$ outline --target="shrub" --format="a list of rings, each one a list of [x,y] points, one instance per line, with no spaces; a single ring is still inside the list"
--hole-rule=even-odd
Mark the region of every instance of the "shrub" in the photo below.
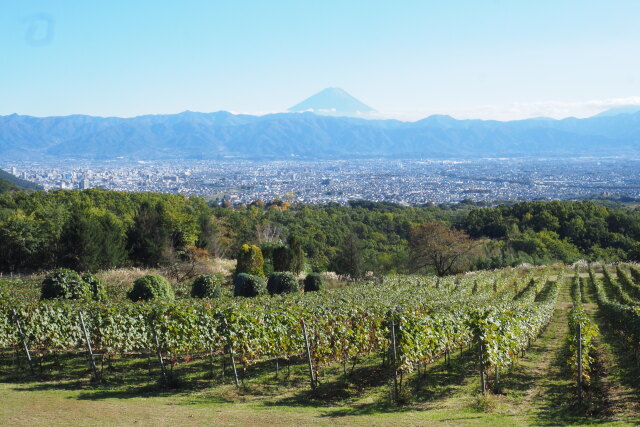
[[[317,273],[312,273],[307,275],[304,281],[304,292],[313,292],[323,290],[325,286],[325,284],[321,274]]]
[[[106,290],[104,285],[94,274],[87,273],[82,276],[82,280],[88,284],[91,294],[93,300],[99,301],[103,301],[107,299]]]
[[[221,281],[219,277],[213,275],[205,274],[197,277],[194,281],[192,285],[191,293],[191,297],[198,298],[220,298],[222,294],[221,289]]]
[[[235,274],[245,273],[263,278],[265,277],[264,272],[264,258],[260,246],[244,244],[240,249],[238,256]]]
[[[175,298],[172,285],[162,276],[155,274],[148,274],[136,280],[132,289],[128,294],[128,297],[133,301],[159,299],[173,300]]]
[[[57,298],[70,299],[91,299],[91,293],[89,284],[84,281],[77,272],[69,269],[57,269],[45,277],[42,283],[41,290],[41,299],[53,299]]]
[[[293,273],[289,272],[277,272],[270,275],[268,280],[267,287],[268,292],[272,295],[276,294],[291,293],[295,293],[300,291],[300,285],[296,277]]]
[[[234,280],[234,296],[253,297],[267,294],[267,288],[265,282],[261,277],[244,273],[239,273]]]

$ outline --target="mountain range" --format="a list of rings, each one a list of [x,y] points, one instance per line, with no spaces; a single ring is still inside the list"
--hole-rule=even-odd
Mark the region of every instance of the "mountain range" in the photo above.
[[[5,159],[26,160],[67,159],[122,159],[139,160],[172,159],[222,159],[226,158],[277,159],[304,158],[308,159],[374,157],[415,158],[519,157],[524,156],[637,156],[640,152],[640,111],[625,110],[583,119],[571,118],[560,120],[542,118],[503,122],[488,120],[458,120],[448,116],[436,115],[414,122],[391,120],[369,120],[361,118],[317,114],[313,112],[291,112],[256,116],[221,112],[207,113],[186,112],[169,115],[149,115],[127,118],[75,115],[59,117],[35,117],[14,114],[0,117],[0,156]],[[312,97],[291,109],[319,111],[325,109],[359,111],[365,107],[345,92],[334,88],[318,98]]]

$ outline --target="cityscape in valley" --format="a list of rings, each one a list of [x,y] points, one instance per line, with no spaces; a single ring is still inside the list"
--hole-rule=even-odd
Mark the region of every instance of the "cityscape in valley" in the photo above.
[[[410,205],[459,202],[463,200],[482,202],[542,200],[571,200],[600,198],[634,202],[640,198],[640,159],[604,158],[576,158],[548,159],[524,158],[519,159],[436,160],[366,159],[303,161],[251,161],[247,160],[207,161],[187,160],[134,162],[116,161],[77,161],[51,163],[5,162],[2,167],[23,179],[33,181],[48,190],[99,188],[118,191],[175,193],[202,196],[211,201],[247,204],[257,200],[285,200],[292,203],[321,204],[331,202],[344,204],[351,200],[366,200]]]

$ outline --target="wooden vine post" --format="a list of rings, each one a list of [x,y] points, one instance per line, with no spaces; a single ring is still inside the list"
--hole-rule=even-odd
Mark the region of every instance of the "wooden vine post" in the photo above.
[[[79,311],[79,317],[81,328],[82,328],[89,355],[89,359],[92,370],[94,375],[94,379],[98,382],[100,380],[97,369],[95,362],[94,354],[92,349],[90,339],[84,320],[82,311]]]
[[[234,375],[234,379],[236,387],[240,388],[240,384],[237,371],[234,354],[232,344],[230,337],[227,337],[227,345],[229,350],[230,358]],[[226,319],[227,318],[223,319],[223,326],[225,330],[228,328],[228,324]]]
[[[581,325],[578,321],[577,330],[577,338],[578,342],[577,355],[577,375],[578,401],[581,406],[582,402],[582,336]]]
[[[313,390],[315,390],[317,383],[313,368],[312,358],[310,348],[307,331],[306,326],[304,319],[300,322],[302,323],[302,328],[306,351],[307,352],[308,364],[311,382],[311,386]]]
[[[153,322],[151,322],[151,327],[153,334],[156,346],[156,353],[160,364],[162,376],[165,383],[167,382],[167,377],[166,370],[163,357],[162,356],[159,340]]]
[[[483,346],[482,339],[479,338],[479,357],[480,375],[481,389],[484,396],[486,393],[486,379],[484,365]]]
[[[214,360],[213,349],[210,345],[209,348],[209,355],[210,369],[211,375],[213,378],[214,374]]]
[[[25,335],[22,328],[20,320],[17,313],[15,309],[12,309],[13,316],[15,320],[22,344],[26,354],[30,369],[31,373],[35,376],[35,371],[33,365],[33,363],[26,339]]]
[[[234,375],[234,379],[236,387],[240,388],[240,386],[235,359],[233,349],[231,343],[229,343],[229,350],[232,367]]]
[[[394,375],[394,400],[398,401],[399,395],[398,379],[397,360],[396,334],[395,331],[395,324],[393,319],[391,319],[391,328],[392,348],[392,352],[394,367],[393,365]]]

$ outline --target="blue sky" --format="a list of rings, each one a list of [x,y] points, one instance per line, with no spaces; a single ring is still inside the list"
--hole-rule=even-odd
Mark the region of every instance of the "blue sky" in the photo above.
[[[60,115],[77,114],[131,116],[143,114],[226,110],[249,113],[279,112],[326,87],[341,87],[387,116],[414,119],[438,112],[456,116],[507,119],[544,115],[555,117],[589,115],[611,106],[640,103],[640,1],[539,0],[531,1],[322,0],[200,1],[62,1],[1,1],[0,8],[0,114]]]

